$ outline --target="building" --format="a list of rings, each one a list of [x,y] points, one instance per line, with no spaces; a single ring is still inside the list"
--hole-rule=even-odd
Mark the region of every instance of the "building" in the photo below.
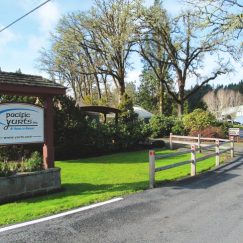
[[[223,109],[221,115],[221,119],[224,120],[230,120],[235,122],[239,122],[243,124],[243,105],[239,105],[241,106],[232,107],[228,107]]]
[[[152,113],[146,110],[139,106],[134,106],[133,109],[134,107],[134,111],[137,115],[138,113],[138,118],[142,120],[144,120],[145,123],[148,123],[150,119],[153,115]]]

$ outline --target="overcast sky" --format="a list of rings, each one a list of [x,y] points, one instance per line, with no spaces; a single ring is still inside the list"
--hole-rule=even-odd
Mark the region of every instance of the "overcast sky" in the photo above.
[[[53,0],[6,30],[0,33],[0,66],[3,71],[14,72],[20,68],[23,73],[42,75],[47,77],[45,73],[41,73],[36,67],[36,60],[39,56],[38,52],[41,47],[49,48],[48,47],[49,32],[53,31],[60,17],[64,14],[78,10],[86,11],[92,6],[92,0],[87,0],[83,1],[77,0]],[[11,22],[20,17],[43,2],[45,0],[0,0],[0,27],[1,29],[6,26]],[[222,83],[226,84],[232,82],[236,83],[243,79],[243,71],[240,65],[235,65],[236,72],[229,76],[220,77],[218,80],[212,83],[216,85]],[[133,70],[130,70],[127,75],[127,80],[132,81],[138,81],[142,66],[137,55],[132,58],[134,66]],[[165,0],[164,5],[171,15],[177,13],[181,7],[181,1],[173,0]],[[207,62],[208,66],[211,66],[212,60],[208,57]],[[152,4],[154,0],[146,0],[147,5]]]

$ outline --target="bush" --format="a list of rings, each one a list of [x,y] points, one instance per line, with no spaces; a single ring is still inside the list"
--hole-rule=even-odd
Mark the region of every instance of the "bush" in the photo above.
[[[169,136],[169,135],[171,132],[178,135],[184,135],[185,133],[185,128],[183,123],[182,120],[176,117],[172,116],[166,117],[168,116],[163,115],[159,115],[157,116],[153,116],[150,120],[150,124],[149,122],[151,136],[154,138],[164,137],[165,136]]]
[[[165,142],[162,140],[155,140],[154,142],[153,140],[151,144],[152,148],[164,148],[165,146]]]
[[[30,158],[26,160],[26,162],[24,164],[24,171],[29,172],[38,171],[43,169],[43,165],[42,158],[39,153],[39,151],[38,153],[37,151],[32,153]]]
[[[193,136],[198,136],[199,133],[202,137],[213,138],[225,138],[225,135],[222,129],[223,128],[217,127],[207,127],[209,128],[205,128],[201,130],[195,130],[190,132],[190,135]]]
[[[118,124],[118,126],[114,135],[114,139],[116,147],[118,151],[129,150],[137,149],[141,146],[139,145],[145,143],[149,135],[149,131],[147,128],[146,124],[142,121],[137,121],[132,124],[126,124],[122,123]]]
[[[60,97],[55,103],[59,105],[55,107],[55,159],[73,159],[83,157],[102,155],[114,152],[128,150],[132,150],[137,148],[146,140],[150,133],[150,128],[138,119],[138,115],[134,112],[132,100],[126,95],[125,95],[119,107],[121,111],[119,115],[118,124],[116,125],[114,121],[104,124],[95,119],[87,117],[82,113],[78,107],[75,107],[75,101],[68,97]]]
[[[11,170],[11,166],[10,168],[9,163],[5,162],[0,162],[0,177],[7,176],[9,176],[16,173],[15,171]]]
[[[207,111],[200,109],[195,109],[194,111],[186,115],[184,115],[183,120],[184,125],[186,130],[190,133],[193,131],[200,131],[210,126],[215,126],[217,123],[216,119],[212,114]]]
[[[222,131],[223,135],[224,138],[228,138],[228,134],[230,133],[228,133],[230,126],[231,128],[231,124],[230,124],[227,122],[218,122],[217,125],[217,127],[220,127]]]
[[[171,131],[173,134],[180,135],[186,135],[185,127],[182,120],[177,118],[174,118],[174,123]]]
[[[157,116],[153,116],[150,120],[150,124],[149,122],[151,129],[151,133],[152,131],[151,137],[156,138],[167,136],[169,136],[169,135],[172,130],[173,125],[174,127],[174,118],[172,117],[167,117],[163,115],[159,115]]]
[[[138,119],[138,115],[134,112],[132,100],[126,95],[124,95],[123,99],[118,108],[122,111],[119,115],[118,126],[115,131],[115,135],[114,133],[116,143],[117,143],[120,150],[129,149],[135,149],[139,147],[139,144],[144,143],[150,134],[150,130],[148,125],[147,125],[142,121]]]
[[[40,155],[38,151],[32,153],[31,157],[21,162],[10,162],[4,161],[6,162],[0,162],[0,177],[3,176],[8,176],[13,175],[19,172],[29,172],[38,171],[43,169],[43,165],[41,156]]]

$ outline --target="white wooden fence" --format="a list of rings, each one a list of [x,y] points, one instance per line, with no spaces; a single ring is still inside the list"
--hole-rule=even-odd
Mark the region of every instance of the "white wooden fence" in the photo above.
[[[215,141],[213,144],[207,145],[204,144],[203,148],[206,150],[210,149],[215,148],[215,152],[211,153],[199,158],[196,158],[196,152],[201,150],[201,144],[191,144],[191,149],[185,150],[186,151],[177,152],[170,154],[160,155],[156,155],[154,150],[150,150],[149,153],[149,186],[150,188],[154,188],[155,184],[155,173],[157,172],[166,170],[180,166],[188,164],[191,164],[191,176],[195,176],[196,174],[196,163],[200,161],[202,161],[208,158],[215,156],[215,165],[219,167],[220,159],[220,154],[225,153],[230,150],[231,156],[232,159],[234,156],[234,140],[218,139],[212,139]],[[168,165],[160,167],[156,167],[156,160],[159,159],[167,159],[173,157],[175,157],[179,155],[187,154],[190,153],[191,155],[191,159],[173,164]],[[225,147],[226,144],[230,144],[230,147]],[[206,138],[201,138],[199,139],[203,140]],[[190,139],[192,138],[191,136]]]
[[[169,142],[170,144],[170,149],[173,149],[173,144],[182,144],[191,145],[195,145],[199,148],[200,152],[202,148],[209,145],[208,143],[210,143],[214,142],[214,144],[217,140],[220,142],[230,141],[229,140],[229,139],[213,138],[209,138],[201,137],[201,136],[199,133],[197,137],[191,136],[185,136],[173,135],[171,132],[170,134]],[[232,139],[233,141],[233,136],[230,140]]]

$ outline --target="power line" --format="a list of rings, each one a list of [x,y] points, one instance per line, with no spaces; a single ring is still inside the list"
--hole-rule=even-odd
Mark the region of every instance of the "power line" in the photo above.
[[[2,29],[1,28],[0,33],[11,26],[19,21],[28,15],[41,7],[47,3],[51,1],[52,0],[48,0],[39,5],[38,6],[27,13],[14,21]]]

